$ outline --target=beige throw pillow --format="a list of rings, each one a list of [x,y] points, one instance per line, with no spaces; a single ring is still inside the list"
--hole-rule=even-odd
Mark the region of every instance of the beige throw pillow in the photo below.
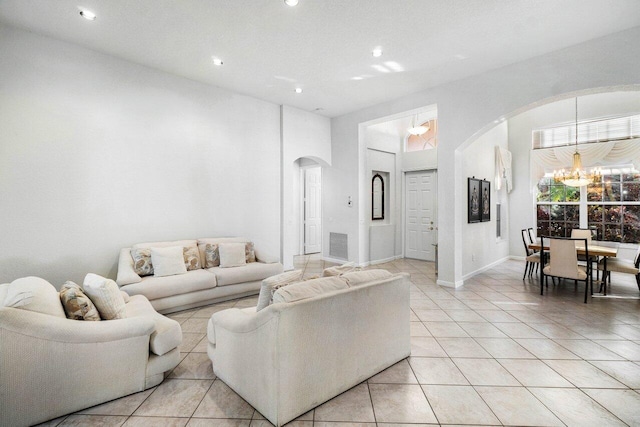
[[[246,265],[245,243],[224,243],[219,245],[220,261],[220,268],[236,267]]]
[[[151,258],[154,270],[154,276],[159,277],[183,274],[187,272],[187,269],[185,265],[183,253],[183,247],[179,246],[174,246],[170,247],[155,247],[151,248]]]
[[[211,244],[207,243],[204,248],[205,260],[205,268],[209,268],[216,267],[220,266],[220,262],[219,249],[218,244]]]
[[[245,243],[245,255],[246,263],[249,263],[256,262],[256,257],[253,242],[249,242]]]
[[[101,318],[105,320],[109,320],[125,318],[125,301],[117,285],[113,280],[105,278],[95,274],[86,274],[83,285],[85,294],[90,298],[97,308]]]
[[[97,309],[89,297],[85,294],[80,286],[73,282],[67,281],[62,286],[60,292],[60,299],[67,317],[67,318],[75,320],[100,321],[101,319]]]
[[[195,245],[190,247],[183,247],[183,254],[185,266],[187,271],[196,270],[201,268],[199,253],[198,249]]]
[[[342,274],[354,271],[360,271],[361,269],[360,267],[356,267],[354,262],[349,262],[340,266],[336,266],[327,268],[323,270],[322,277],[338,276]]]
[[[2,304],[6,307],[11,307],[59,317],[66,318],[64,310],[61,305],[58,292],[55,287],[45,280],[37,277],[27,277],[14,280],[8,287],[5,298]]]
[[[259,311],[269,306],[273,301],[273,295],[276,290],[282,287],[301,280],[302,276],[302,270],[296,270],[292,271],[286,272],[273,276],[263,280],[261,286],[256,311]]]
[[[152,263],[151,256],[151,252],[150,248],[140,248],[136,249],[132,249],[131,254],[133,261],[134,267],[134,271],[140,276],[146,276],[154,274],[154,269]]]

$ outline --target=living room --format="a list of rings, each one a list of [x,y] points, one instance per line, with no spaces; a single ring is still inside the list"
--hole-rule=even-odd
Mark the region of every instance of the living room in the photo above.
[[[409,273],[432,276],[430,285],[449,292],[483,278],[485,272],[523,260],[519,229],[535,226],[535,204],[529,190],[529,140],[517,146],[508,134],[524,113],[548,105],[565,105],[556,123],[573,120],[572,99],[584,101],[583,119],[639,112],[640,11],[634,2],[569,2],[561,7],[545,1],[538,10],[525,2],[496,2],[480,7],[462,1],[452,10],[434,3],[402,2],[401,6],[330,3],[325,7],[302,0],[293,8],[280,1],[258,1],[262,20],[247,17],[241,7],[215,3],[201,12],[199,4],[153,6],[148,2],[102,4],[93,1],[82,5],[97,14],[93,22],[80,16],[79,5],[67,1],[50,4],[4,0],[0,6],[0,197],[4,204],[0,214],[0,284],[28,276],[42,277],[58,288],[69,279],[80,284],[88,272],[116,280],[119,250],[138,243],[246,235],[262,252],[277,256],[285,271],[299,267],[301,225],[299,181],[302,159],[310,159],[322,168],[322,246],[315,262],[351,262],[361,267],[392,262],[390,271],[405,265]],[[395,198],[388,210],[393,246],[378,258],[371,246],[371,168],[366,165],[367,153],[376,146],[367,139],[366,127],[428,111],[437,113],[438,141],[435,163],[423,159],[417,169],[437,170],[437,215],[438,275],[431,262],[417,266],[404,264],[403,174],[411,169],[398,160],[391,194]],[[396,8],[414,10],[421,16],[451,17],[458,8],[466,12],[454,24],[472,27],[493,13],[515,20],[508,28],[525,34],[511,47],[507,31],[496,26],[494,34],[465,33],[458,43],[483,36],[502,39],[502,45],[448,45],[438,64],[417,64],[408,71],[374,72],[378,61],[369,50],[383,44],[382,60],[409,66],[411,56],[398,38],[390,36],[400,24],[387,22],[389,30],[377,32],[374,16]],[[495,240],[495,210],[489,223],[467,224],[467,177],[494,179],[493,157],[495,144],[507,147],[514,153],[514,194],[503,193],[506,223],[502,240]],[[268,55],[281,50],[299,62],[318,48],[318,58],[305,62],[308,67],[336,60],[345,72],[329,76],[301,69],[282,70]],[[247,42],[263,38],[284,43],[305,30],[322,35],[323,47],[309,36],[300,54],[281,44],[271,52],[257,52]],[[363,56],[343,61],[332,52],[359,29],[367,28],[379,38],[365,46],[357,39]],[[247,30],[227,35],[242,41],[246,51],[224,50],[224,33],[207,33],[207,26],[236,27]],[[589,109],[611,93],[625,98],[618,109]],[[346,235],[346,257],[332,257],[331,234]],[[358,22],[349,32],[321,30],[342,7],[346,8],[334,28]],[[425,45],[446,38],[449,30],[434,24],[433,34],[424,32]],[[178,37],[193,27],[202,40]],[[241,56],[252,56],[249,68],[237,69]],[[320,82],[341,79],[329,92]],[[426,46],[419,53],[426,58],[435,53]],[[216,66],[210,59],[218,54],[225,62]],[[562,22],[568,23],[564,31],[551,32]],[[395,153],[402,155],[400,138]],[[191,62],[175,62],[185,55]],[[208,49],[207,57],[194,55]],[[540,16],[547,7],[551,16]]]

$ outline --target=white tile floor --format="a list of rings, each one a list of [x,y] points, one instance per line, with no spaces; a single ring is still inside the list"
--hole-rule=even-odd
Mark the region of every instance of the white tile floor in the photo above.
[[[471,279],[457,290],[436,286],[433,264],[412,260],[399,260],[378,266],[393,272],[410,272],[412,277],[411,303],[412,356],[302,416],[291,425],[333,427],[342,425],[363,426],[412,424],[553,426],[558,425],[597,426],[640,425],[640,299],[593,298],[583,305],[582,284],[576,290],[572,281],[551,287],[540,297],[538,279],[521,280],[524,264],[517,261],[509,261]],[[255,305],[257,298],[252,297],[170,315],[180,323],[184,329],[183,360],[162,384],[150,390],[129,396],[52,421],[47,425],[70,426],[91,425],[114,426],[270,426],[263,417],[215,376],[206,353],[206,324],[212,313],[231,307]],[[633,278],[614,274],[612,293],[617,296],[638,297],[638,290]],[[325,263],[314,257],[299,257],[296,267],[304,269],[306,277],[320,274]]]

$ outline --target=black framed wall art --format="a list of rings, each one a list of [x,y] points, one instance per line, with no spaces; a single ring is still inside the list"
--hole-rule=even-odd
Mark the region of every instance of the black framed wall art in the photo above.
[[[481,183],[481,199],[480,203],[481,209],[481,221],[486,222],[490,221],[491,192],[490,187],[490,181],[482,180]]]
[[[468,223],[475,223],[481,221],[481,180],[474,178],[468,178]]]

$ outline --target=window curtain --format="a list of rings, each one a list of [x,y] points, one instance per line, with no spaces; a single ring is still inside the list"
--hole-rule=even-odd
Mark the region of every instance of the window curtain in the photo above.
[[[512,189],[512,156],[511,152],[496,145],[495,150],[495,182],[496,190],[500,190],[502,187],[503,178],[506,183],[507,193],[510,193]]]
[[[640,170],[640,138],[629,139],[629,140],[595,143],[580,145],[579,150],[583,166],[587,170],[596,166],[611,166],[632,163],[635,169]],[[533,192],[539,181],[546,173],[555,170],[572,168],[575,145],[544,149],[532,150],[530,154],[530,182]]]

